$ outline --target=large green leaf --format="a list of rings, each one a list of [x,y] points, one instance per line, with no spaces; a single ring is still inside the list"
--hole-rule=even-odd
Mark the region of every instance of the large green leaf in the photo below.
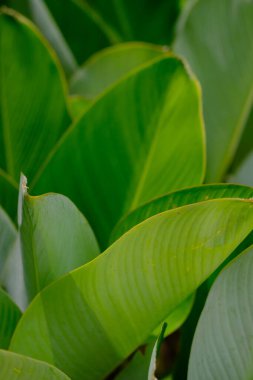
[[[121,38],[118,34],[86,1],[78,0],[29,0],[33,19],[50,42],[59,56],[67,74],[74,72],[78,66],[94,52],[115,42],[119,42]]]
[[[161,212],[182,206],[203,201],[210,199],[225,198],[253,198],[253,188],[245,186],[230,184],[214,184],[212,185],[206,185],[184,189],[179,191],[173,192],[151,201],[138,208],[119,221],[112,233],[111,241],[115,240],[137,224],[150,217]]]
[[[123,214],[156,196],[181,187],[200,184],[203,178],[205,162],[204,149],[204,141],[199,89],[195,79],[189,74],[181,61],[174,57],[156,59],[140,68],[119,83],[93,104],[77,122],[68,131],[52,153],[42,175],[36,188],[37,193],[50,190],[68,195],[88,218],[100,242],[105,246],[113,226]]]
[[[10,340],[14,331],[16,327],[17,323],[21,316],[21,312],[19,309],[5,292],[0,288],[0,347],[3,348],[8,348]]]
[[[0,350],[0,378],[6,380],[56,380],[70,380],[69,377],[64,374],[59,370],[51,365],[37,360],[32,359],[28,357],[16,354],[8,351]]]
[[[47,285],[62,275],[82,265],[96,257],[99,253],[99,249],[94,235],[86,219],[69,199],[59,194],[49,194],[33,197],[26,194],[24,196],[21,230],[22,252],[24,267],[24,274],[27,291],[30,299],[32,298]]]
[[[221,380],[249,380],[253,378],[252,352],[253,350],[253,301],[252,297],[253,291],[253,252],[252,248],[246,253],[244,253],[231,263],[219,276],[210,292],[205,306],[200,318],[194,338],[190,360],[188,378],[190,380],[200,380],[204,379]]]
[[[155,58],[163,55],[166,53],[166,49],[155,45],[134,42],[116,45],[103,50],[95,54],[78,70],[74,74],[70,81],[70,91],[74,94],[79,94],[88,99],[93,99],[100,94],[135,68]]]
[[[253,31],[253,6],[252,1],[242,0],[203,0],[199,1],[190,1],[183,14],[177,32],[177,36],[174,47],[176,52],[186,57],[201,83],[203,89],[204,107],[204,112],[207,134],[207,179],[213,181],[222,179],[234,155],[238,142],[252,105],[253,95],[253,41],[252,37]]]
[[[61,70],[52,51],[39,34],[33,25],[25,19],[12,11],[0,10],[0,90],[0,166],[12,177],[18,181],[21,169],[32,179],[49,152],[70,122],[65,103],[65,86]]]
[[[118,240],[103,254],[89,263],[61,278],[42,291],[31,304],[23,316],[15,332],[11,345],[12,350],[55,364],[74,379],[94,380],[103,378],[136,348],[145,341],[155,327],[206,279],[253,229],[253,201],[225,199],[208,201],[175,209],[156,215],[135,227]]]

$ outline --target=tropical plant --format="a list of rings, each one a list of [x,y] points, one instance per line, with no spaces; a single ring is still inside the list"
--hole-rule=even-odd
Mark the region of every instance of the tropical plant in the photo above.
[[[130,379],[247,380],[253,378],[252,356],[253,187],[251,168],[252,155],[253,49],[253,2],[249,0],[128,1],[76,0],[6,0],[0,11],[0,332],[0,379],[71,379],[75,380]]]

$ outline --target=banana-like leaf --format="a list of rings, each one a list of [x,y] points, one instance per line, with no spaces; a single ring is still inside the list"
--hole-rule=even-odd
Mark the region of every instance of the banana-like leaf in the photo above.
[[[70,122],[65,103],[65,86],[62,73],[54,54],[33,25],[27,20],[13,11],[1,9],[0,14],[0,89],[0,167],[16,180],[18,181],[21,169],[32,179],[47,155]]]
[[[253,229],[253,201],[233,199],[221,199],[208,201],[175,209],[158,214],[138,225],[120,238],[104,253],[91,262],[61,278],[42,291],[31,304],[21,319],[12,339],[11,350],[55,364],[74,380],[102,379],[125,358],[147,339],[155,327],[202,283],[230,254]]]
[[[63,373],[58,369],[47,363],[40,361],[24,356],[13,353],[8,351],[0,350],[0,378],[6,380],[56,380],[70,380],[70,378]]]
[[[113,242],[127,231],[144,220],[152,216],[161,212],[182,206],[203,201],[210,199],[225,198],[253,198],[253,188],[245,186],[230,184],[216,184],[212,185],[206,185],[184,189],[179,191],[173,192],[153,200],[138,208],[119,221],[119,222],[114,229],[110,240]]]
[[[11,299],[6,292],[4,292],[0,287],[0,347],[3,348],[8,348],[10,340],[14,331],[16,327],[17,323],[21,316],[21,312],[19,309]]]
[[[95,258],[99,253],[99,249],[94,235],[86,219],[69,199],[62,195],[56,194],[49,194],[34,197],[24,194],[21,230],[22,252],[24,267],[24,276],[29,299],[31,299],[46,286],[62,275],[82,265]]]
[[[81,63],[93,53],[113,43],[119,42],[121,39],[117,32],[109,25],[106,22],[96,10],[91,7],[86,1],[78,0],[29,0],[33,19],[36,23],[42,32],[51,43],[58,55],[62,63],[67,74],[69,75],[74,72]]]
[[[14,180],[1,169],[0,170],[0,205],[6,210],[8,214],[12,219],[12,220],[16,221],[17,211],[18,188],[18,183]]]
[[[145,43],[139,43],[133,42],[131,43],[119,44],[100,51],[92,56],[80,69],[75,72],[70,81],[70,91],[74,94],[79,94],[88,99],[93,99],[123,77],[127,75],[130,71],[147,62],[166,53],[167,49],[158,46]]]
[[[253,251],[252,246],[248,251],[243,253],[221,272],[210,292],[205,306],[200,318],[194,337],[190,359],[188,377],[189,380],[200,380],[204,379],[221,380],[249,380],[253,378],[252,352],[253,350],[253,300],[252,296],[253,292]]]
[[[190,1],[183,14],[178,27],[176,40],[174,46],[175,51],[185,57],[200,81],[203,89],[204,114],[207,134],[207,180],[212,181],[221,180],[231,162],[252,106],[253,96],[253,41],[252,37],[253,31],[253,6],[252,1],[242,0],[203,0],[199,1]]]
[[[158,195],[187,186],[200,184],[203,179],[205,163],[204,140],[199,88],[195,79],[190,75],[181,61],[175,57],[159,58],[139,68],[96,101],[68,131],[52,153],[44,170],[38,173],[39,183],[35,188],[36,192],[53,191],[69,196],[86,216],[91,224],[100,243],[105,246],[114,225],[123,214]]]

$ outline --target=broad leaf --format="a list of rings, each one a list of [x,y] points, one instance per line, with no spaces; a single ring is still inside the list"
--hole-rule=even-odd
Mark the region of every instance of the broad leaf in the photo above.
[[[74,380],[82,378],[95,380],[103,378],[135,349],[145,341],[155,327],[205,280],[253,229],[253,205],[252,201],[224,199],[208,201],[171,210],[152,217],[134,228],[109,247],[107,251],[91,262],[61,278],[42,291],[35,299],[23,316],[15,332],[11,345],[12,350],[56,364]],[[29,325],[29,334],[26,333]]]
[[[12,11],[0,10],[0,86],[1,90],[0,95],[0,166],[14,179],[18,181],[21,169],[32,179],[49,152],[70,122],[65,103],[65,86],[61,70],[52,51],[32,24],[27,20]]]
[[[10,340],[16,327],[17,323],[21,316],[21,312],[8,295],[0,288],[0,347],[3,348],[8,348]]]
[[[252,105],[253,97],[253,41],[252,37],[253,31],[253,6],[252,1],[242,0],[202,0],[200,1],[190,1],[183,14],[178,27],[176,40],[174,46],[175,51],[185,57],[200,81],[203,89],[204,114],[207,134],[207,181],[222,180],[232,160]]]
[[[232,380],[248,380],[253,378],[252,352],[253,350],[253,329],[252,325],[253,315],[253,301],[252,297],[253,291],[253,252],[252,247],[249,251],[241,255],[222,271],[210,292],[204,309],[201,315],[194,338],[190,360],[188,379],[191,380],[213,379]]]
[[[42,175],[38,173],[39,181],[35,192],[52,190],[69,196],[88,218],[101,244],[105,246],[113,226],[123,214],[156,196],[181,187],[200,184],[203,178],[205,164],[202,121],[199,88],[195,80],[188,72],[181,61],[174,57],[155,60],[139,69],[127,78],[121,81],[90,107],[78,121],[68,131],[52,153]]]
[[[28,294],[30,299],[32,298],[47,285],[62,275],[82,265],[96,257],[99,253],[99,249],[94,235],[86,219],[69,199],[59,194],[49,194],[34,197],[24,194],[23,213],[21,228],[22,253],[23,257],[25,281]]]
[[[116,45],[103,50],[95,54],[78,70],[74,74],[70,81],[70,91],[74,94],[79,94],[88,99],[93,99],[97,96],[105,91],[109,87],[126,75],[132,70],[145,63],[159,56],[165,55],[167,49],[154,45],[134,42]]]
[[[80,96],[76,95],[78,96],[70,96],[68,99],[69,107],[71,115],[73,120],[75,120],[81,116],[89,107],[91,105],[91,101],[84,98],[85,97]]]
[[[0,378],[6,380],[56,380],[70,380],[69,377],[64,374],[59,370],[51,365],[47,363],[32,359],[28,357],[16,354],[8,351],[0,350]]]
[[[205,185],[197,187],[188,188],[175,192],[173,192],[149,202],[135,210],[122,219],[116,226],[112,234],[111,241],[115,240],[137,224],[150,217],[161,212],[182,206],[203,201],[210,199],[225,198],[253,198],[253,188],[245,186],[230,184],[215,184],[213,185]]]

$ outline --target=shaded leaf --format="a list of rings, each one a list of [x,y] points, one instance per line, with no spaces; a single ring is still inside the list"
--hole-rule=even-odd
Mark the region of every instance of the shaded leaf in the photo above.
[[[21,316],[21,312],[8,295],[0,288],[0,322],[1,320],[0,327],[0,347],[3,348],[8,348],[10,340],[14,331],[16,327],[17,323]]]
[[[18,189],[18,184],[8,175],[0,168],[0,205],[6,210],[8,214],[12,219],[14,221],[16,221],[17,211]]]
[[[161,345],[163,340],[167,325],[165,322],[162,327],[161,331],[156,341],[152,352],[149,369],[148,374],[148,380],[154,380],[156,379],[155,375],[157,364],[157,359],[159,355]]]
[[[251,1],[225,0],[203,0],[201,1],[190,1],[182,14],[181,21],[178,26],[177,35],[174,46],[175,51],[185,57],[199,79],[203,89],[204,116],[207,134],[207,181],[220,181],[226,173],[237,147],[239,140],[252,106],[253,96],[253,41],[252,37],[253,29],[253,6]]]
[[[205,306],[200,318],[194,338],[190,359],[188,379],[215,379],[234,380],[240,379],[247,380],[252,379],[253,375],[252,357],[253,343],[253,333],[252,329],[253,311],[253,302],[252,298],[253,288],[253,252],[251,247],[247,252],[242,254],[223,270],[214,284],[210,292]]]
[[[124,359],[145,341],[155,327],[206,279],[253,229],[253,205],[252,201],[224,199],[225,200],[213,200],[183,207],[161,213],[138,225],[109,247],[107,251],[91,262],[61,278],[42,291],[34,300],[23,316],[15,332],[11,345],[12,350],[56,364],[74,380],[79,379],[85,374],[85,379],[100,379],[104,377]],[[26,333],[29,325],[29,334]]]

